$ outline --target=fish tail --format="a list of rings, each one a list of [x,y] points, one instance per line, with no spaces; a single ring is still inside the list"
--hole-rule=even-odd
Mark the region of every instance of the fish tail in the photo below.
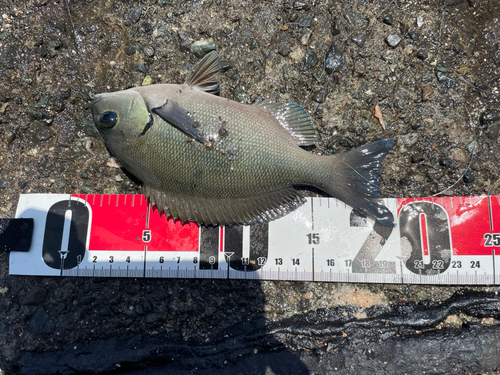
[[[380,224],[391,227],[395,224],[393,215],[386,206],[382,204],[379,183],[379,173],[382,161],[394,144],[394,139],[384,139],[363,146],[345,153],[332,156],[333,164],[330,160],[330,175],[322,188],[327,193],[343,201],[361,213],[376,220]]]

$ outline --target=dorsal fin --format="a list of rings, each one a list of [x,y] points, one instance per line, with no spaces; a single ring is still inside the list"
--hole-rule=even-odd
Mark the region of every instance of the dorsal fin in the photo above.
[[[272,115],[288,132],[297,142],[301,146],[305,146],[312,145],[319,141],[311,119],[305,110],[300,106],[294,103],[272,103],[265,101],[257,105],[257,106]]]
[[[195,88],[198,90],[213,94],[218,94],[220,85],[219,81],[220,65],[219,55],[214,50],[205,56],[194,68],[188,76],[184,83]]]

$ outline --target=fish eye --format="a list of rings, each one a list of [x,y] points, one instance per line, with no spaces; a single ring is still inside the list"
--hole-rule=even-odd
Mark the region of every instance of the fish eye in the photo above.
[[[111,111],[107,111],[102,114],[99,120],[100,124],[104,127],[109,128],[111,128],[116,124],[117,120],[117,115],[116,113]]]

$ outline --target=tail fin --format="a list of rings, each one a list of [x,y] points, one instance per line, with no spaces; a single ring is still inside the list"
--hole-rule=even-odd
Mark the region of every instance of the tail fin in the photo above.
[[[336,155],[335,161],[332,166],[332,172],[326,185],[323,190],[329,194],[345,202],[357,210],[361,213],[373,218],[379,223],[383,225],[392,227],[394,224],[394,218],[392,213],[380,201],[381,196],[379,186],[379,172],[382,161],[394,144],[394,139],[384,139],[363,146],[343,154]]]

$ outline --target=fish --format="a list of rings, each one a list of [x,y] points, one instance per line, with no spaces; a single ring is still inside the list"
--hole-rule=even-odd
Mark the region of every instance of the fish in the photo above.
[[[253,105],[243,104],[220,96],[220,59],[217,52],[213,51],[206,55],[189,74],[184,84],[157,84],[132,88],[121,91],[97,94],[89,105],[95,125],[108,149],[120,162],[126,170],[141,180],[150,203],[167,216],[182,222],[195,222],[206,226],[227,225],[248,225],[268,222],[287,215],[307,201],[300,189],[315,188],[348,204],[361,214],[372,218],[381,225],[393,226],[393,215],[382,202],[379,185],[379,173],[382,161],[394,144],[391,138],[379,140],[344,153],[329,155],[318,155],[303,148],[316,144],[319,140],[310,117],[299,104],[265,101]]]

